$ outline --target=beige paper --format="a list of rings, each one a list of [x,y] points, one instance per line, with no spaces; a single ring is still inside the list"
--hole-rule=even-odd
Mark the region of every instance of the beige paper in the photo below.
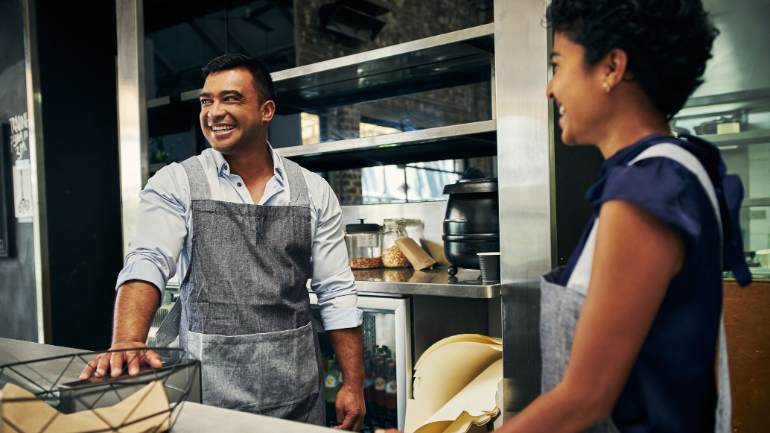
[[[427,253],[411,238],[400,238],[395,241],[396,244],[401,251],[406,257],[409,262],[411,263],[415,270],[420,270],[428,268],[434,265],[437,262]]]
[[[420,357],[415,366],[413,393],[414,400],[408,400],[406,417],[405,430],[410,433],[422,426],[459,393],[502,357],[502,340],[476,334],[462,334],[445,338],[434,344]],[[496,407],[494,400],[497,384],[491,393],[492,399],[491,407]],[[439,424],[428,429],[425,433],[429,433],[439,428]],[[446,420],[444,428],[448,427],[456,418]],[[486,416],[474,409],[473,416]]]
[[[437,263],[443,266],[447,266],[451,265],[451,264],[446,257],[443,244],[441,243],[429,240],[422,238],[420,242],[424,250],[425,250],[435,259]]]
[[[11,429],[8,425],[13,425],[23,432],[73,433],[112,428],[121,433],[143,433],[168,431],[170,424],[170,415],[168,399],[161,381],[156,380],[148,384],[121,402],[109,407],[93,410],[86,410],[68,414],[62,414],[44,402],[34,398],[33,394],[13,384],[6,384],[1,392],[5,402],[2,413],[6,428],[0,432],[4,433]],[[26,402],[12,400],[33,398]]]
[[[424,395],[428,395],[430,399],[435,402],[435,410],[441,406],[491,364],[501,357],[501,351],[489,345],[472,342],[459,342],[439,348],[432,352],[430,358],[422,362],[420,368],[416,370],[413,390],[413,394],[416,400]]]
[[[473,426],[483,425],[494,419],[500,412],[496,402],[496,397],[498,386],[502,379],[502,359],[498,359],[461,390],[429,418],[421,422],[412,418],[411,422],[419,422],[419,425],[412,425],[407,429],[407,433],[465,433]],[[424,414],[424,408],[415,401],[412,402],[418,406],[417,412]]]
[[[438,341],[429,347],[421,356],[415,365],[415,370],[419,369],[422,361],[429,358],[429,356],[433,351],[446,345],[461,342],[474,342],[482,344],[486,344],[498,351],[502,352],[502,339],[479,334],[457,334]]]

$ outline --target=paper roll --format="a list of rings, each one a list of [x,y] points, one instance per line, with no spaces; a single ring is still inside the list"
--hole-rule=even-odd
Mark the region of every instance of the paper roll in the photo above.
[[[405,432],[410,433],[464,432],[478,425],[484,424],[495,418],[499,413],[499,407],[496,402],[497,389],[502,375],[502,340],[478,334],[461,334],[448,337],[435,343],[422,354],[415,364],[413,393],[414,399],[407,402]]]

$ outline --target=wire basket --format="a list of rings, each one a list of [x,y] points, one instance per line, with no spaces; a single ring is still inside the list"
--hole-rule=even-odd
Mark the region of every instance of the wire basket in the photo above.
[[[7,364],[0,366],[0,389],[7,389],[0,397],[0,433],[39,433],[65,431],[81,433],[88,432],[158,432],[170,430],[178,417],[183,402],[187,400],[200,401],[200,363],[178,348],[149,348],[159,354],[164,362],[161,368],[143,366],[137,376],[122,375],[116,378],[93,378],[80,380],[79,376],[90,360],[102,354],[135,350],[128,349],[70,354]],[[85,425],[84,429],[72,427]],[[5,387],[8,383],[16,386]]]

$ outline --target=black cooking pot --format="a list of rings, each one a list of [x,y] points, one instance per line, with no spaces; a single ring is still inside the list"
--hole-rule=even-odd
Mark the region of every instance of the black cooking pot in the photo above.
[[[444,232],[443,240],[446,257],[452,265],[465,268],[479,269],[478,252],[494,252],[499,251],[499,218],[498,214],[499,206],[496,178],[461,180],[454,184],[445,185],[444,193],[449,195],[443,226]]]

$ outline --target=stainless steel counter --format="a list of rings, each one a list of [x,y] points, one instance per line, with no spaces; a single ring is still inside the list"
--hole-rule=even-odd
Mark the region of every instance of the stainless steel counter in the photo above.
[[[223,409],[191,402],[185,402],[182,407],[172,431],[176,433],[191,433],[206,432],[231,433],[247,431],[256,431],[294,433],[321,433],[338,431],[332,429],[246,413]],[[24,341],[0,338],[0,365],[16,362],[77,353],[88,352],[83,350],[40,344]],[[50,372],[36,370],[41,374],[52,374],[51,382],[57,381],[55,375],[63,371],[58,366]],[[71,380],[78,379],[72,376]]]
[[[459,269],[457,275],[453,278],[449,276],[446,268],[440,268],[435,270],[417,271],[411,268],[402,268],[359,270],[353,271],[359,293],[372,293],[435,296],[463,298],[492,299],[500,296],[500,284],[486,284],[481,282],[479,270]]]
[[[172,430],[173,433],[195,433],[202,432],[237,433],[249,431],[264,432],[299,433],[318,433],[341,432],[329,428],[289,421],[230,410],[190,402],[186,402]]]

